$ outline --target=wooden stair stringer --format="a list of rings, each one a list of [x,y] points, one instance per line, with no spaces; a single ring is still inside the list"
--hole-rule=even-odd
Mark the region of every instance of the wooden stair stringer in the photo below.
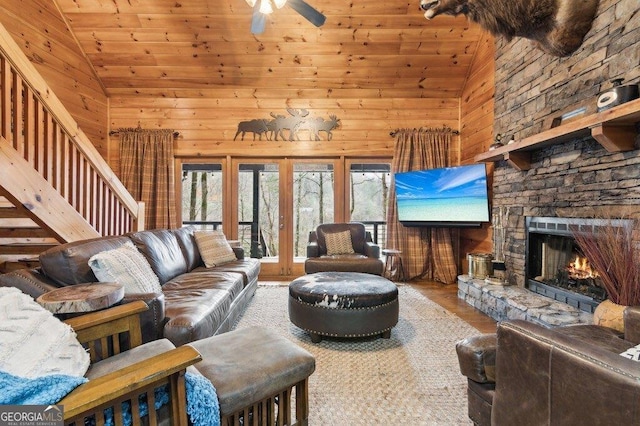
[[[17,209],[16,213],[23,213],[51,236],[61,243],[99,237],[100,235],[69,202],[56,191],[11,145],[6,139],[0,136],[0,168],[3,172],[3,178],[0,182],[3,194]]]

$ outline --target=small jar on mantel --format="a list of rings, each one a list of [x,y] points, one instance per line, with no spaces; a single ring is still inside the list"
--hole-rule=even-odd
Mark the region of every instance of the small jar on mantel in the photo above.
[[[623,333],[624,331],[624,311],[628,306],[617,304],[608,299],[606,299],[597,306],[593,315],[593,324],[601,326],[608,327]]]

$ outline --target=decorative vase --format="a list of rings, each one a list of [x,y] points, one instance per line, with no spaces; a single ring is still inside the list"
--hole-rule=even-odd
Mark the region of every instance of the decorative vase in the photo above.
[[[594,324],[614,329],[621,332],[624,332],[624,322],[623,318],[624,312],[627,306],[617,304],[607,299],[599,304],[596,308],[593,315],[593,322]]]

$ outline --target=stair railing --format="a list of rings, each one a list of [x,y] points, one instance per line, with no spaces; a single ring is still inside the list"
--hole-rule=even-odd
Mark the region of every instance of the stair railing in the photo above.
[[[134,200],[103,158],[13,39],[4,26],[0,25],[0,134],[49,184],[65,200],[101,235],[117,235],[144,229],[144,204]]]

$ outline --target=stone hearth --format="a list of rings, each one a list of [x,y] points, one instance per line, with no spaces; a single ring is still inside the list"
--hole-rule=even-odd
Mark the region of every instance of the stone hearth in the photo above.
[[[515,286],[506,286],[487,284],[484,280],[474,279],[467,275],[459,275],[458,280],[458,297],[470,305],[481,311],[497,321],[512,319],[521,319],[536,323],[548,328],[585,323],[592,323],[592,315],[574,307],[534,293],[526,289]]]

